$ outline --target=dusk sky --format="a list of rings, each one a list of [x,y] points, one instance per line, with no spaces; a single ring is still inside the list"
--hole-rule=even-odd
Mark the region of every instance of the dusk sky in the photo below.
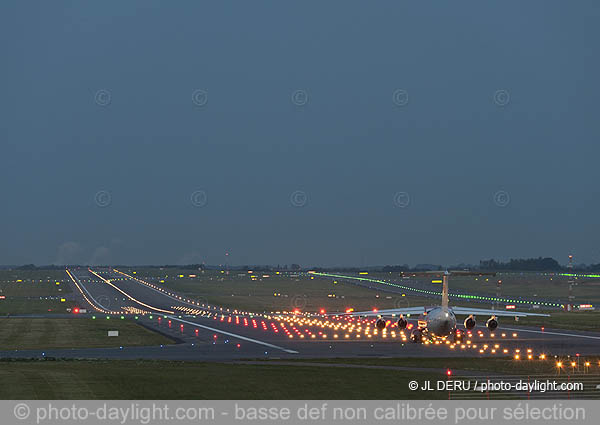
[[[600,4],[597,0],[565,1],[326,1],[40,1],[4,0],[0,7],[0,42],[3,59],[0,68],[0,264],[174,264],[193,263],[337,265],[434,264],[478,263],[480,259],[551,256],[564,264],[572,251],[577,262],[599,263],[600,100]]]

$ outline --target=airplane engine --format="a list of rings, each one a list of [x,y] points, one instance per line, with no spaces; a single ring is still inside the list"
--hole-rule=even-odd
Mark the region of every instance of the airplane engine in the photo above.
[[[381,330],[385,329],[386,325],[386,321],[385,320],[380,318],[376,321],[376,325],[377,329]]]
[[[417,343],[422,342],[422,334],[421,330],[417,329],[414,329],[411,333],[410,337],[411,341]]]
[[[473,329],[476,325],[476,323],[475,319],[473,315],[471,315],[465,319],[464,323],[464,327],[469,330]]]
[[[497,319],[493,316],[486,322],[486,326],[490,331],[494,331],[498,326],[498,322]]]
[[[402,316],[401,315],[397,322],[397,325],[399,329],[406,329],[406,328],[408,325],[408,321]]]

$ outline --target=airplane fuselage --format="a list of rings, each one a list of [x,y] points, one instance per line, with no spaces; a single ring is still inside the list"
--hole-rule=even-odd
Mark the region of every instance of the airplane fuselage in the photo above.
[[[451,308],[445,309],[441,307],[435,307],[420,316],[418,320],[418,327],[433,337],[444,337],[449,336],[456,332],[456,318]]]

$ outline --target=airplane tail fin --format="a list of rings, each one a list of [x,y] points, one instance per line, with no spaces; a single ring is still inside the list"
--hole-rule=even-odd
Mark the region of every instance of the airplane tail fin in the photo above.
[[[448,273],[444,273],[443,277],[442,292],[442,303],[441,305],[443,310],[447,310],[449,302],[448,297]]]

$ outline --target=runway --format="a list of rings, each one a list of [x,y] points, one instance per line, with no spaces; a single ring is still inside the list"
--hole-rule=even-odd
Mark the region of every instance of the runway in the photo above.
[[[71,271],[73,291],[88,308],[89,315],[96,315],[98,320],[116,314],[137,320],[140,324],[177,340],[178,344],[161,347],[118,347],[106,349],[45,350],[44,355],[48,357],[77,358],[201,360],[214,361],[249,359],[288,359],[338,357],[443,357],[512,356],[520,360],[531,360],[543,357],[590,356],[600,354],[600,334],[556,329],[546,329],[516,326],[512,323],[503,328],[503,322],[493,334],[480,325],[467,335],[462,344],[453,344],[449,341],[438,344],[417,344],[409,342],[410,331],[398,329],[394,323],[383,332],[377,332],[372,319],[284,313],[263,314],[239,311],[212,306],[182,296],[133,276],[106,269],[98,270],[77,269]],[[39,349],[14,352],[0,352],[0,356],[25,357],[40,357]]]

